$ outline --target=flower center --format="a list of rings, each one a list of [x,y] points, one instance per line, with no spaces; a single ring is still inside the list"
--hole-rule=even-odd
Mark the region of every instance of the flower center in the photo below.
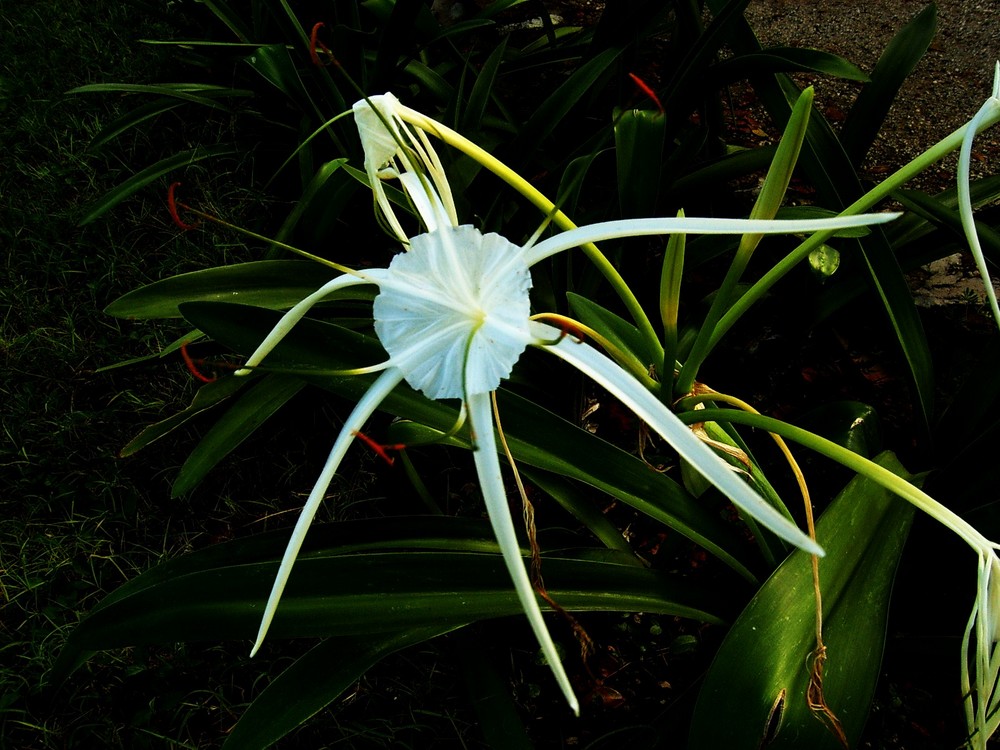
[[[520,248],[497,234],[483,234],[469,225],[456,227],[450,226],[412,238],[409,251],[394,256],[374,304],[375,331],[395,367],[401,369],[408,384],[433,399],[456,398],[493,391],[510,372],[531,339],[529,325],[531,278]]]

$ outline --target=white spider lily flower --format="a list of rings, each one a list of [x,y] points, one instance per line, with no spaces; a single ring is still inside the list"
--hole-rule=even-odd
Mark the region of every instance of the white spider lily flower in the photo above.
[[[431,399],[459,398],[467,409],[475,444],[474,459],[486,508],[518,598],[547,660],[572,710],[579,714],[579,705],[547,628],[520,551],[502,477],[491,404],[492,396],[530,344],[553,353],[598,382],[641,418],[748,516],[784,539],[811,553],[822,554],[822,549],[734,474],[728,465],[690,431],[654,394],[606,355],[584,343],[560,336],[560,330],[530,320],[530,266],[556,253],[599,239],[680,233],[753,234],[799,233],[885,223],[899,215],[885,213],[817,220],[777,221],[682,218],[642,219],[605,223],[564,232],[533,247],[521,247],[496,234],[483,234],[471,225],[458,226],[445,175],[422,130],[412,131],[399,114],[405,110],[391,94],[357,103],[354,110],[366,149],[366,166],[379,206],[391,225],[401,231],[377,178],[397,177],[429,232],[402,239],[405,251],[394,258],[388,267],[336,277],[288,311],[237,374],[249,373],[313,305],[335,290],[360,283],[379,286],[373,309],[375,331],[389,358],[364,372],[383,371],[348,416],[295,526],[272,589],[252,653],[258,650],[267,632],[305,535],[351,441],[382,401],[402,380]],[[368,102],[379,108],[380,118]]]
[[[992,93],[969,123],[960,150],[957,171],[958,195],[960,216],[965,234],[985,286],[986,295],[989,300],[996,324],[1000,328],[1000,308],[975,225],[970,190],[971,157],[973,141],[979,130],[1000,119],[1000,62],[996,62]]]

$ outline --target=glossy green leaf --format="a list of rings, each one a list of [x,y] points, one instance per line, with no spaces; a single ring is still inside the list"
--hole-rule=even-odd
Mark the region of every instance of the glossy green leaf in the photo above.
[[[171,497],[175,498],[188,492],[196,486],[204,476],[304,387],[305,382],[297,378],[276,374],[266,376],[240,397],[218,420],[190,454],[182,466],[172,487]]]
[[[287,309],[341,273],[314,261],[300,260],[269,260],[248,262],[187,273],[158,281],[128,293],[111,303],[103,312],[121,318],[133,319],[178,318],[182,316],[177,306],[186,302],[203,301],[234,301],[274,309]],[[329,299],[358,298],[356,292],[349,295],[332,294]],[[369,292],[365,298],[371,298],[374,294]]]
[[[383,658],[406,647],[429,640],[454,628],[430,626],[371,636],[351,636],[327,638],[298,659],[273,680],[261,694],[255,698],[227,737],[222,749],[257,750],[269,747],[334,701],[371,667]]]
[[[735,529],[727,525],[701,505],[670,478],[649,468],[639,459],[505,389],[498,391],[504,430],[513,455],[520,462],[584,482],[607,493],[685,535],[748,579],[755,579],[743,558],[745,544]],[[386,355],[375,338],[305,318],[268,357],[272,365],[300,368],[300,377],[353,400],[361,397],[372,381],[372,376],[337,377],[310,375],[306,370],[329,370],[373,364],[383,360]],[[189,303],[181,309],[187,319],[221,343],[248,356],[277,321],[277,313],[257,308],[219,303]],[[431,401],[402,384],[383,402],[382,409],[398,416],[420,422],[444,433],[455,424],[457,410],[447,403]],[[588,456],[588,462],[578,461],[580,455]]]
[[[98,83],[77,87],[66,92],[68,94],[91,93],[128,93],[151,94],[174,98],[212,108],[228,110],[229,106],[216,100],[217,98],[248,97],[253,95],[252,91],[208,84],[188,83],[166,84],[134,84]]]
[[[666,119],[663,113],[650,110],[631,109],[623,111],[616,117],[614,128],[620,208],[623,218],[654,216],[661,177],[662,157],[666,132]]]
[[[515,615],[522,611],[487,521],[426,517],[317,525],[310,531],[270,631],[275,638],[377,635],[425,627],[448,628],[481,619]],[[160,565],[121,587],[99,604],[74,632],[52,673],[54,682],[65,678],[91,651],[139,644],[252,639],[258,629],[260,616],[287,541],[287,532],[276,532],[214,546]],[[610,550],[584,550],[543,557],[543,570],[549,593],[568,611],[639,611],[669,614],[719,623],[727,599],[709,584],[694,585],[670,575],[618,562]]]
[[[108,192],[89,208],[88,212],[79,223],[82,226],[92,222],[125,199],[169,173],[208,159],[220,158],[238,153],[237,147],[226,143],[213,146],[193,149],[175,154],[145,168]]]
[[[567,479],[554,474],[536,469],[526,470],[522,468],[521,473],[530,482],[545,493],[571,514],[607,547],[630,556],[622,558],[624,562],[630,559],[637,565],[641,563],[620,530],[597,506],[591,498],[584,496],[580,489]]]
[[[572,312],[581,322],[606,338],[624,354],[628,357],[628,361],[618,363],[632,370],[641,373],[647,373],[650,365],[655,363],[652,353],[648,352],[638,328],[624,319],[585,297],[568,291],[566,296]]]
[[[678,351],[679,332],[678,325],[682,284],[687,241],[687,235],[679,233],[670,236],[664,252],[659,291],[659,305],[661,322],[663,327],[663,343],[664,355],[659,378],[668,392],[672,391]],[[678,216],[683,218],[684,212],[680,209]]]
[[[754,75],[782,72],[817,72],[848,80],[867,82],[870,78],[857,66],[840,56],[820,50],[794,47],[768,47],[759,52],[735,56],[719,62],[712,67],[713,77],[728,80],[742,79]]]
[[[849,113],[841,132],[841,140],[846,153],[853,164],[860,165],[877,136],[902,84],[926,52],[936,32],[936,7],[934,3],[930,3],[896,34],[886,47],[871,74],[871,81],[862,89]]]
[[[815,646],[815,616],[810,557],[796,550],[766,582],[730,630],[707,675],[696,706],[688,748],[692,750],[782,748],[839,749],[843,747],[807,707],[806,692],[809,679],[809,655]],[[866,719],[878,675],[885,634],[888,606],[895,569],[913,517],[912,507],[866,479],[856,478],[841,492],[819,521],[817,536],[827,553],[820,564],[825,642],[828,648],[823,683],[828,704],[840,720],[851,747],[855,746]],[[901,476],[911,478],[892,454],[883,454],[877,462]]]
[[[283,223],[275,238],[280,241],[287,241],[292,235],[296,227],[306,212],[312,209],[317,199],[323,192],[328,183],[348,161],[345,157],[323,163],[311,178],[301,196]],[[323,207],[330,211],[331,206],[327,205]],[[288,158],[293,158],[294,154]]]
[[[901,247],[922,237],[934,230],[935,224],[929,221],[926,217],[908,213],[887,228],[887,235],[896,247]],[[978,209],[1000,198],[1000,175],[992,175],[970,182],[970,197],[974,209]],[[948,209],[956,210],[958,203],[956,185],[931,196],[912,189],[898,192],[905,198],[915,198],[918,202],[923,195]]]
[[[900,190],[893,193],[893,197],[900,201],[906,208],[933,225],[945,227],[953,231],[960,242],[964,243],[961,218],[957,209],[936,198],[920,191]],[[976,221],[976,226],[984,255],[994,263],[1000,262],[1000,231],[982,221]]]
[[[468,102],[462,114],[462,125],[464,131],[477,131],[481,128],[483,119],[492,94],[495,81],[506,51],[507,39],[505,36],[489,56],[479,71],[469,95]]]
[[[284,43],[260,46],[246,59],[248,64],[267,81],[286,96],[295,102],[305,112],[314,112],[316,109],[304,87],[291,55]],[[320,121],[327,119],[319,116]]]
[[[806,413],[801,420],[804,427],[864,457],[870,457],[881,451],[882,439],[879,419],[875,410],[869,405],[855,401],[835,401],[823,405]]]

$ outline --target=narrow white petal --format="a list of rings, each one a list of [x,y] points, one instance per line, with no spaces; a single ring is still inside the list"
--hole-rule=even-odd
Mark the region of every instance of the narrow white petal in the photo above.
[[[656,397],[610,359],[588,345],[579,343],[566,336],[557,344],[544,347],[593,379],[617,398],[671,445],[683,459],[687,461],[732,501],[737,507],[783,539],[808,552],[823,555],[823,550],[806,534],[787,519],[736,476],[731,467],[711,450]],[[551,341],[559,339],[560,330],[534,321],[531,325],[532,334],[539,340]]]
[[[269,354],[313,306],[335,291],[352,286],[376,283],[380,275],[386,273],[381,269],[377,269],[362,276],[343,275],[336,277],[302,300],[286,312],[245,363],[245,368],[233,373],[238,376],[246,375]]]
[[[899,217],[900,213],[877,213],[809,220],[756,220],[723,218],[673,217],[620,220],[598,223],[563,232],[534,246],[525,255],[529,267],[546,258],[566,250],[586,244],[619,238],[683,233],[688,234],[793,234],[850,228],[885,223]]]
[[[251,652],[251,657],[258,651],[267,633],[296,559],[312,521],[343,458],[355,435],[383,400],[403,379],[402,373],[394,368],[382,373],[358,402],[345,422],[335,442],[327,460],[304,506],[287,546],[266,605],[257,637]]]
[[[575,714],[579,716],[579,703],[573,691],[546,625],[522,558],[502,479],[493,426],[491,398],[489,393],[471,395],[469,402],[469,414],[477,445],[474,457],[482,492],[492,526],[520,602],[539,644],[560,687]]]

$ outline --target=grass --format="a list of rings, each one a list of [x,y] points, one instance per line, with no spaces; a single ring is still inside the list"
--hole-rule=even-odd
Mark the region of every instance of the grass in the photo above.
[[[160,559],[189,547],[206,529],[185,517],[185,506],[165,507],[168,470],[181,459],[168,450],[150,453],[141,463],[117,460],[117,452],[140,427],[191,396],[174,363],[98,375],[99,366],[155,351],[178,333],[169,327],[131,326],[100,314],[103,307],[122,292],[179,268],[205,265],[217,251],[210,236],[199,245],[177,235],[164,211],[162,197],[149,191],[124,205],[111,218],[81,229],[75,226],[85,207],[157,148],[138,136],[120,141],[104,155],[87,153],[88,142],[128,103],[120,100],[64,96],[71,87],[102,80],[145,81],[156,78],[165,62],[163,52],[136,44],[136,37],[171,35],[179,22],[160,13],[159,4],[92,0],[46,4],[13,1],[5,4],[0,29],[0,142],[4,143],[4,167],[0,175],[0,237],[6,250],[3,263],[0,393],[3,402],[0,486],[0,745],[7,747],[162,747],[164,734],[183,747],[201,747],[208,734],[189,717],[210,711],[232,715],[231,705],[245,698],[200,694],[181,682],[175,690],[151,690],[153,683],[168,686],[194,661],[231,669],[234,661],[227,652],[193,654],[186,648],[99,655],[65,691],[54,695],[42,690],[43,680],[69,631],[108,591]],[[203,137],[220,123],[198,124],[202,132],[167,122],[168,139]]]

